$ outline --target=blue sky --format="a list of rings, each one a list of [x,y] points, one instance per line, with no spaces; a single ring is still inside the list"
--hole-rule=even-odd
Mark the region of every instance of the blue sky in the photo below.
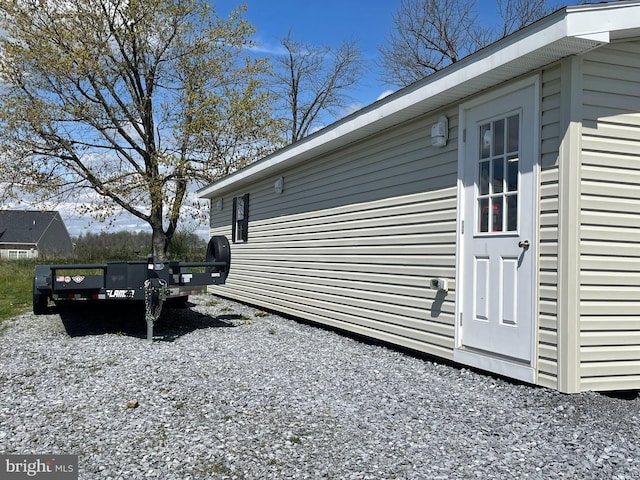
[[[256,29],[255,39],[266,52],[273,53],[280,51],[279,38],[286,36],[289,31],[294,40],[313,45],[325,45],[336,47],[346,40],[357,40],[368,67],[360,86],[350,94],[359,105],[364,106],[375,101],[383,92],[388,91],[391,87],[380,82],[377,74],[373,71],[378,53],[377,47],[384,42],[385,37],[392,29],[392,16],[400,4],[400,0],[244,0],[248,8],[244,16]],[[225,17],[239,2],[235,0],[213,0],[219,15]]]

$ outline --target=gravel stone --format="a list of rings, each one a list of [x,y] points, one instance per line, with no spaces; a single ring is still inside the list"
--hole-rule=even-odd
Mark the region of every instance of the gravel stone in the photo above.
[[[570,395],[515,382],[357,339],[211,295],[198,295],[187,310],[165,309],[155,329],[154,343],[147,343],[144,321],[134,312],[103,308],[79,308],[57,311],[45,316],[23,315],[0,324],[0,452],[7,454],[78,454],[80,479],[460,479],[546,479],[551,478],[640,479],[640,400],[637,395],[606,395],[592,392]]]

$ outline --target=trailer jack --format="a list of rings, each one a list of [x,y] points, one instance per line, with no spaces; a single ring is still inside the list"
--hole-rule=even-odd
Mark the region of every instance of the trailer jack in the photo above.
[[[152,343],[153,339],[153,330],[155,322],[157,321],[161,314],[163,304],[168,294],[167,282],[161,279],[155,278],[151,278],[144,281],[144,293],[145,317],[147,328],[147,340]]]

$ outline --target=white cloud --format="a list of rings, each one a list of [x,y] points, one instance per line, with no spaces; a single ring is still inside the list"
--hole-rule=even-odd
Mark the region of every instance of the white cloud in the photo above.
[[[364,105],[358,102],[354,102],[344,107],[343,112],[343,116],[346,116],[351,114],[363,108],[365,106]]]
[[[386,90],[380,94],[377,98],[376,100],[380,100],[394,93],[394,90]]]
[[[250,51],[255,54],[271,56],[279,56],[286,55],[287,51],[280,43],[264,42],[258,41],[257,44],[249,48]]]

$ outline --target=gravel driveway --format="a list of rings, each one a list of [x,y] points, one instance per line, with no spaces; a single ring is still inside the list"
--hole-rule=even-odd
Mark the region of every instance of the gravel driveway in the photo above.
[[[640,401],[636,395],[618,397],[591,393],[568,395],[500,379],[373,345],[224,299],[203,295],[192,299],[196,305],[187,310],[166,310],[156,328],[156,341],[149,345],[142,319],[132,326],[126,312],[69,311],[40,317],[26,314],[0,324],[0,454],[78,454],[80,479],[397,479],[521,478],[640,479]]]

